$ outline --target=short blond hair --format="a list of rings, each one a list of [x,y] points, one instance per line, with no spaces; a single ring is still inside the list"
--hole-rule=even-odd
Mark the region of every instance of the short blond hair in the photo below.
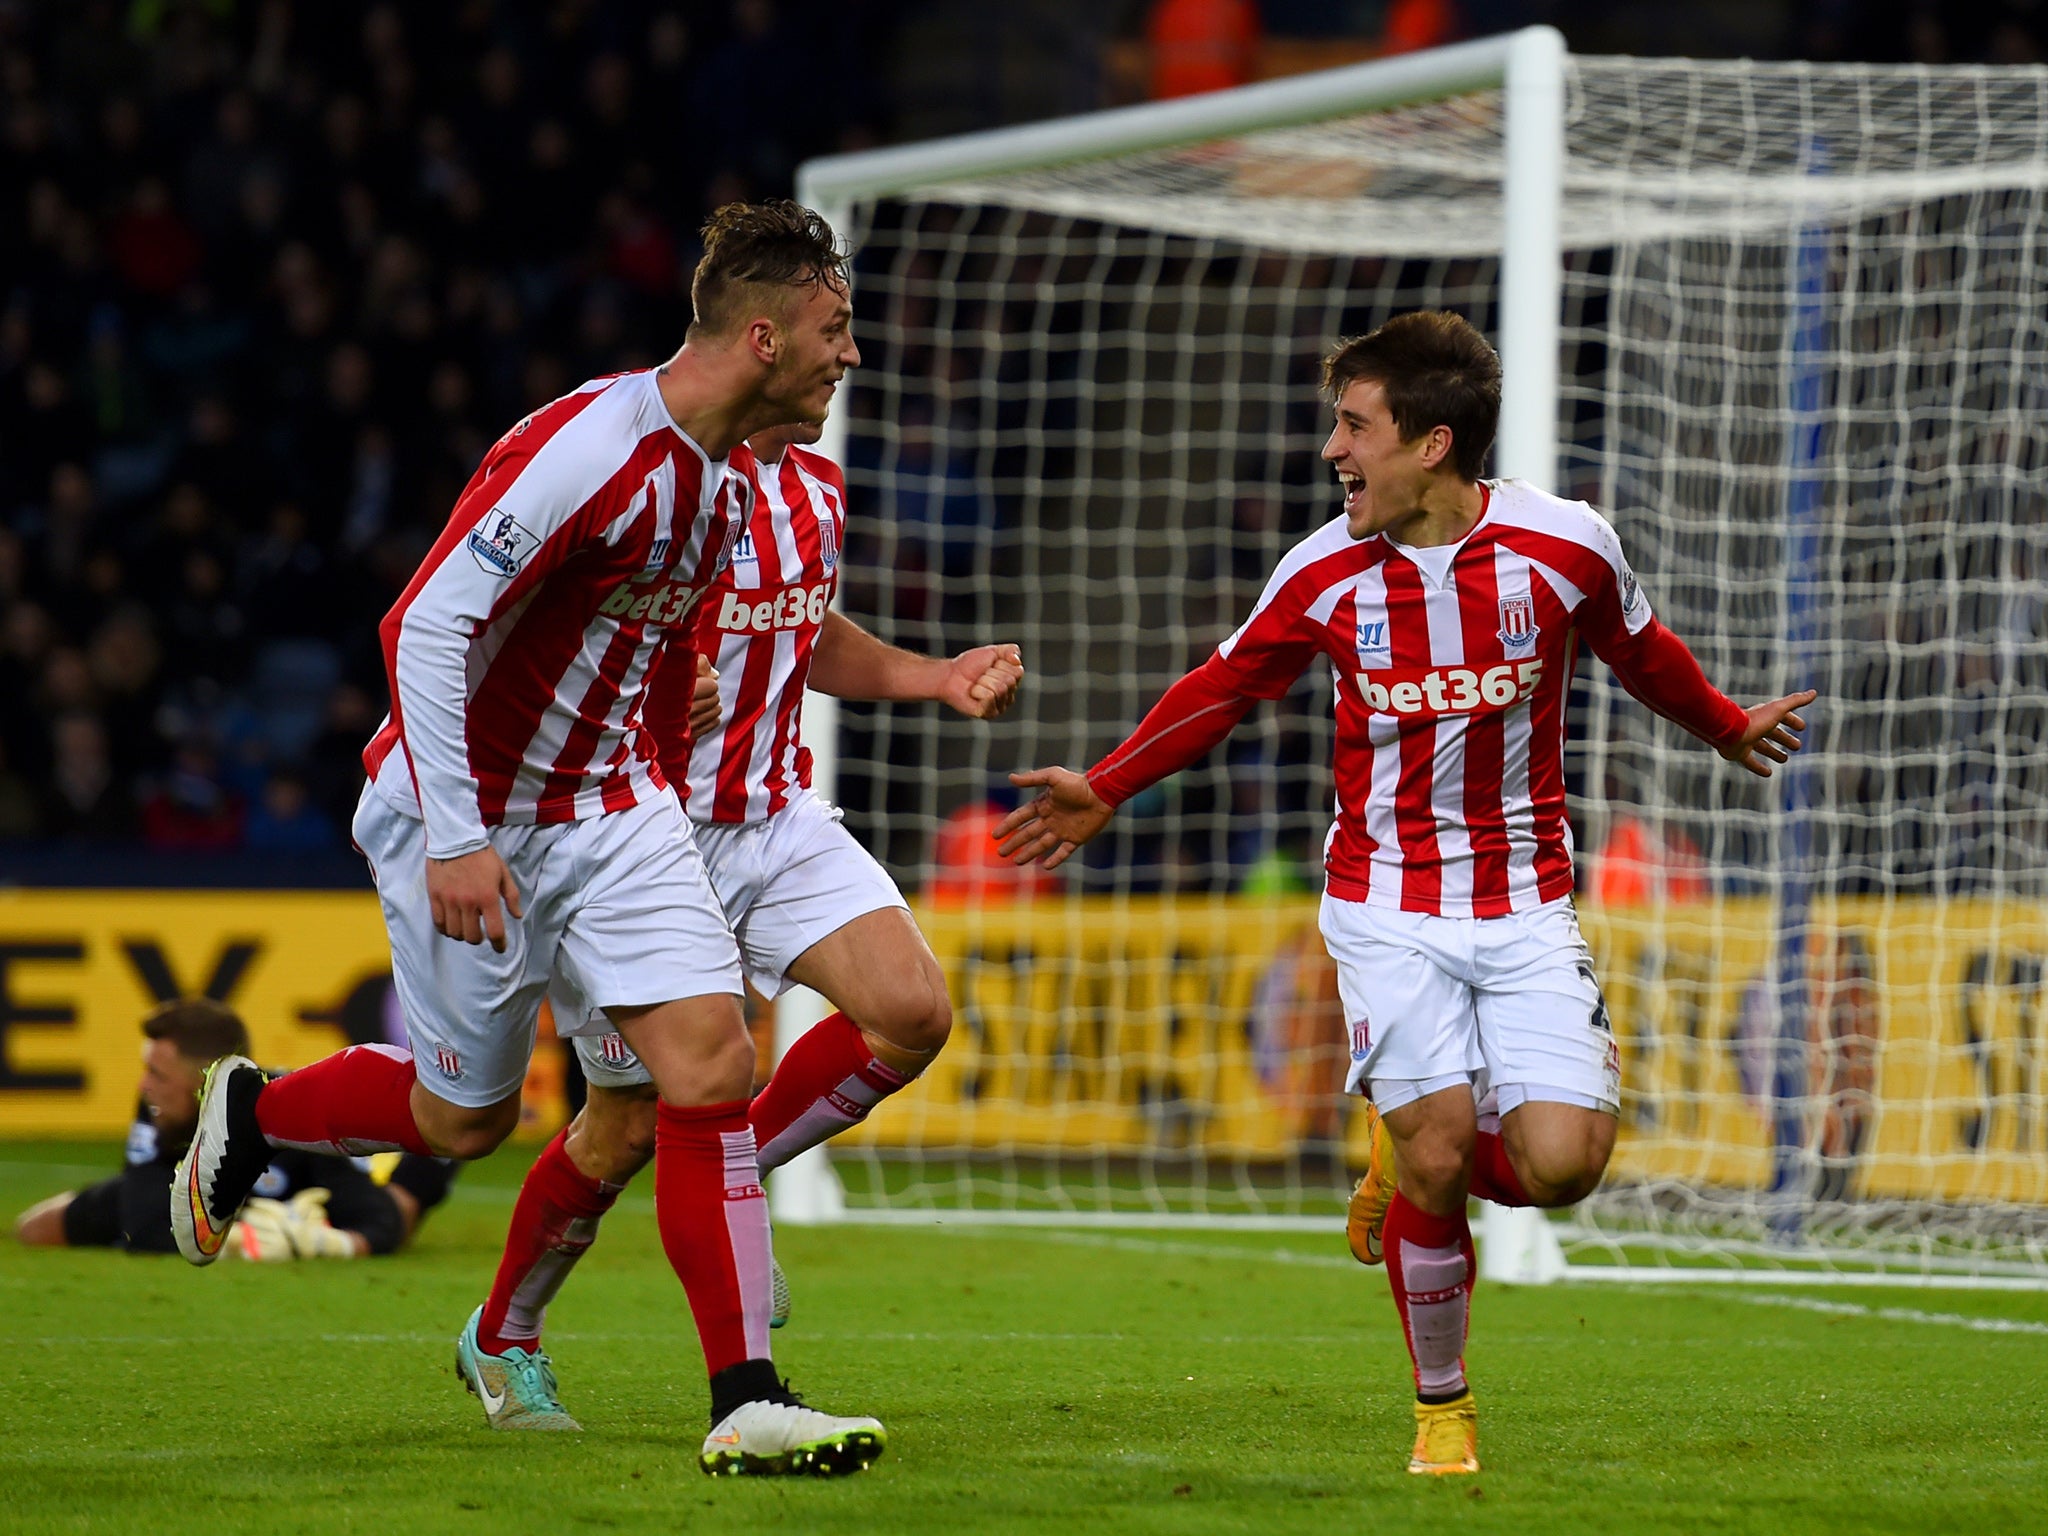
[[[729,203],[714,211],[701,230],[703,252],[691,279],[692,330],[725,337],[746,320],[770,307],[782,313],[798,291],[824,285],[844,290],[848,285],[848,256],[830,225],[815,211],[785,198],[755,203]]]

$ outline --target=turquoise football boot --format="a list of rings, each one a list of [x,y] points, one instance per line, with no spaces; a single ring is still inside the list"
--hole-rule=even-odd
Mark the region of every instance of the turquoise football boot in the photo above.
[[[557,1383],[547,1354],[512,1347],[499,1354],[486,1353],[479,1347],[478,1336],[482,1307],[477,1308],[456,1340],[456,1373],[468,1391],[482,1403],[490,1428],[505,1430],[580,1431],[581,1425],[569,1415],[556,1397]]]

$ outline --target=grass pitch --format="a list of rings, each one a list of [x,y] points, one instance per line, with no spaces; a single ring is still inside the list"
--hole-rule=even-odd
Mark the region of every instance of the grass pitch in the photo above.
[[[486,1288],[528,1146],[471,1169],[409,1253],[393,1259],[270,1267],[0,1247],[0,1527],[14,1532],[376,1532],[378,1536],[581,1531],[900,1533],[1409,1531],[1544,1532],[2034,1531],[2048,1529],[2048,1295],[1929,1292],[1481,1286],[1469,1363],[1482,1408],[1481,1477],[1438,1481],[1408,1477],[1408,1371],[1384,1277],[1343,1257],[1341,1237],[1009,1232],[960,1228],[787,1230],[778,1239],[798,1310],[776,1343],[780,1364],[820,1407],[882,1417],[891,1451],[869,1474],[837,1482],[703,1478],[694,1465],[707,1410],[700,1353],[654,1231],[648,1187],[628,1193],[550,1319],[549,1345],[583,1436],[494,1435],[451,1374],[453,1336]],[[117,1147],[0,1145],[0,1212],[111,1170]]]

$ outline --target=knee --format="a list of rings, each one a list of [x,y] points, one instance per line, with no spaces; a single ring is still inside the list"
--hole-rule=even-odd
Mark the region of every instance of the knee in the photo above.
[[[590,1176],[621,1185],[645,1167],[654,1155],[658,1099],[652,1085],[639,1089],[602,1089],[592,1086],[590,1100],[570,1130],[570,1154],[579,1169]]]
[[[1428,1208],[1441,1209],[1453,1206],[1463,1199],[1470,1185],[1472,1148],[1446,1136],[1414,1137],[1397,1151],[1398,1182],[1402,1189]]]
[[[634,1111],[614,1145],[615,1164],[620,1171],[610,1181],[622,1183],[652,1160],[655,1151],[657,1122],[657,1098],[650,1087],[645,1098],[636,1103]]]
[[[520,1110],[519,1097],[515,1095],[497,1104],[475,1108],[443,1104],[441,1109],[427,1115],[414,1114],[422,1134],[435,1155],[466,1161],[479,1159],[496,1150],[518,1125]]]
[[[1606,1159],[1603,1155],[1596,1159],[1590,1156],[1574,1160],[1557,1159],[1547,1162],[1539,1161],[1521,1172],[1522,1183],[1533,1205],[1543,1208],[1557,1208],[1572,1205],[1586,1198],[1596,1189],[1604,1175]]]
[[[856,1021],[863,1027],[904,1052],[927,1058],[937,1054],[949,1037],[953,1016],[944,978],[935,965],[928,963],[911,976],[877,1010],[877,1019]]]
[[[704,1058],[702,1065],[704,1088],[721,1100],[751,1098],[757,1066],[757,1053],[752,1037],[742,1025],[727,1032]],[[650,1117],[648,1134],[650,1156],[652,1143],[652,1121]]]
[[[1560,1139],[1533,1139],[1518,1148],[1510,1146],[1511,1153],[1519,1151],[1517,1172],[1532,1204],[1546,1209],[1574,1205],[1594,1192],[1604,1175],[1613,1144],[1611,1120],[1583,1136]]]

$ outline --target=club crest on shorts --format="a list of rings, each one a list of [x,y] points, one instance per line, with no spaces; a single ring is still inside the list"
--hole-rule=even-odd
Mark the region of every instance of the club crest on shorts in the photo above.
[[[631,1054],[622,1036],[615,1033],[603,1036],[600,1045],[600,1056],[606,1065],[614,1067],[623,1067],[628,1065]]]
[[[436,1067],[443,1077],[451,1081],[459,1081],[463,1075],[459,1054],[446,1046],[436,1048]]]
[[[1500,597],[1498,605],[1500,626],[1498,637],[1508,655],[1526,655],[1534,648],[1541,630],[1534,620],[1532,596],[1525,594]]]
[[[1369,1056],[1371,1048],[1369,1018],[1360,1018],[1350,1023],[1349,1028],[1351,1040],[1351,1059],[1355,1062],[1362,1062]]]

